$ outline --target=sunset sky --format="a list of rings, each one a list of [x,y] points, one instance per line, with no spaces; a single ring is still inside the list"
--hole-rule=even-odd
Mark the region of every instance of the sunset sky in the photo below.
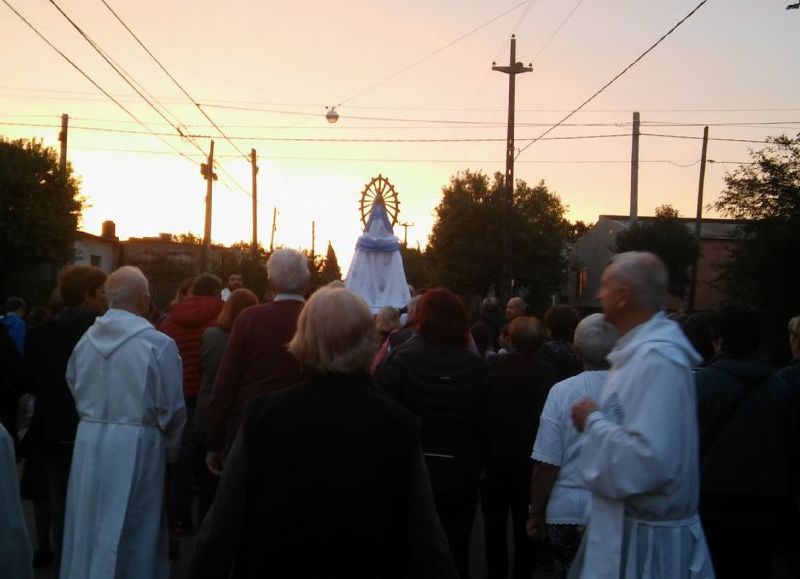
[[[533,72],[517,76],[517,146],[521,149],[604,85],[693,9],[700,0],[496,0],[344,0],[333,3],[309,2],[174,0],[59,0],[55,2],[113,62],[120,66],[161,114],[135,93],[48,0],[5,0],[0,7],[0,134],[7,138],[39,138],[56,147],[61,113],[70,114],[69,156],[88,202],[81,228],[98,234],[103,220],[115,220],[120,238],[191,231],[202,236],[205,186],[198,167],[214,137],[219,178],[214,190],[213,240],[225,243],[251,239],[250,164],[198,109],[196,102],[244,155],[255,147],[259,158],[259,239],[268,246],[273,206],[278,210],[275,244],[309,248],[312,221],[316,222],[316,250],[321,253],[330,239],[345,271],[361,228],[357,207],[360,191],[379,172],[394,184],[402,201],[400,220],[409,223],[408,243],[426,245],[443,185],[459,170],[504,171],[508,77],[491,70],[492,62],[507,64],[510,35],[516,33],[518,61],[533,63]],[[658,204],[671,203],[685,216],[694,216],[703,124],[711,129],[709,142],[705,200],[712,202],[723,187],[722,177],[769,135],[800,133],[800,10],[785,11],[788,0],[710,0],[663,42],[574,117],[520,153],[515,175],[533,185],[542,179],[569,208],[569,218],[595,222],[599,213],[625,214],[629,208],[631,113],[640,110],[642,122],[639,212],[651,216]],[[136,118],[138,122],[108,98],[13,13],[8,3]],[[110,6],[192,98],[186,96],[110,12]],[[341,117],[336,125],[325,122],[325,107],[335,105]],[[181,139],[175,127],[195,137]]]

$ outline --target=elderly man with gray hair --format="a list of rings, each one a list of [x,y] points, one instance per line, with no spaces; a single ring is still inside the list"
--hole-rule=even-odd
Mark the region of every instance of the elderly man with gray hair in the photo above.
[[[80,419],[76,437],[68,490],[60,579],[91,579],[152,577],[166,579],[169,575],[164,507],[164,486],[166,463],[176,458],[186,415],[182,392],[181,360],[173,340],[155,329],[145,317],[150,303],[147,279],[137,267],[124,266],[107,277],[105,289],[110,309],[90,327],[75,347],[67,365],[66,376]]]
[[[648,577],[652,579],[703,579],[715,577],[698,513],[699,487],[698,434],[695,390],[692,369],[700,359],[675,322],[667,319],[664,311],[668,280],[666,267],[658,256],[643,251],[617,254],[604,272],[598,294],[606,321],[618,329],[621,336],[608,358],[612,367],[596,401],[587,398],[573,405],[571,412],[575,426],[582,433],[576,467],[592,495],[587,529],[570,572],[570,577],[609,579]]]
[[[301,378],[301,367],[287,349],[287,344],[294,335],[298,318],[304,306],[304,297],[310,278],[307,257],[298,251],[290,249],[280,249],[273,252],[267,263],[268,279],[275,294],[273,302],[246,309],[237,319],[230,333],[224,356],[217,374],[207,412],[206,464],[213,473],[218,474],[222,470],[225,451],[233,441],[238,430],[245,405],[256,396],[279,390],[298,383]]]

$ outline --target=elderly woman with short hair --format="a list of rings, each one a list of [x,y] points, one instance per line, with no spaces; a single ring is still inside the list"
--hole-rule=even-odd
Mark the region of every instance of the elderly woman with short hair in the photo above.
[[[608,375],[608,364],[606,357],[612,350],[619,336],[618,330],[604,320],[603,314],[597,313],[584,318],[575,329],[574,344],[575,352],[584,369],[582,373],[555,384],[550,390],[541,415],[532,455],[534,467],[531,483],[530,515],[526,527],[527,532],[533,539],[545,539],[554,566],[561,577],[565,578],[582,538],[584,522],[591,498],[591,492],[585,488],[575,464],[579,451],[579,434],[573,423],[570,411],[573,404],[585,398],[598,400],[600,391]]]
[[[215,501],[201,529],[188,578],[229,578],[252,577],[456,577],[456,573],[433,503],[414,416],[400,405],[379,396],[371,389],[366,369],[378,347],[373,317],[364,301],[346,289],[322,288],[311,297],[299,317],[297,331],[287,348],[304,368],[306,379],[296,386],[256,398],[246,408],[244,420],[225,467]]]

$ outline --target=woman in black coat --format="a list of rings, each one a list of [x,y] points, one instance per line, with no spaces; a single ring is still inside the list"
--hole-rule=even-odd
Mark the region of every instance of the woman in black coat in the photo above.
[[[455,577],[456,573],[436,514],[420,445],[416,418],[404,408],[372,391],[366,371],[378,345],[373,318],[363,300],[344,288],[323,288],[312,296],[299,317],[296,334],[287,348],[305,368],[306,380],[300,384],[253,400],[246,408],[243,423],[224,468],[216,498],[201,528],[188,578],[227,578],[232,568],[234,578],[287,577],[298,578],[335,577],[362,578]]]
[[[392,351],[376,376],[376,387],[387,396],[402,403],[420,418],[422,445],[429,471],[437,510],[462,579],[468,578],[470,537],[478,498],[478,488],[491,438],[493,406],[489,398],[487,375],[483,357],[468,350],[469,328],[466,310],[457,296],[447,289],[434,289],[425,293],[418,304],[415,320],[416,334]]]

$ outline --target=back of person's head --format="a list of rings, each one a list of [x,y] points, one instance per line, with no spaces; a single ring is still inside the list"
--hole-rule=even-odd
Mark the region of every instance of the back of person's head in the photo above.
[[[36,305],[31,309],[26,317],[26,321],[29,327],[36,327],[48,320],[51,316],[51,312],[45,307],[40,305]]]
[[[543,327],[538,318],[531,316],[522,316],[514,319],[508,325],[508,330],[510,341],[510,346],[513,351],[524,354],[533,354],[540,348],[544,341],[545,335]]]
[[[575,329],[574,340],[574,348],[579,359],[586,370],[598,370],[610,367],[606,358],[618,340],[620,333],[614,326],[606,322],[603,314],[597,313],[588,316],[579,322]]]
[[[188,297],[192,295],[192,289],[195,281],[195,277],[190,277],[184,279],[179,286],[173,299],[170,303],[170,308],[172,308]]]
[[[757,353],[760,345],[760,322],[755,312],[751,307],[740,305],[729,305],[722,308],[713,321],[711,329],[712,337],[719,352],[737,358],[745,358]]]
[[[564,304],[550,306],[545,315],[545,321],[550,337],[555,340],[572,341],[576,327],[581,318],[577,309],[570,305]]]
[[[703,357],[704,363],[713,358],[715,353],[711,330],[714,314],[709,312],[697,312],[688,316],[681,324],[682,329],[687,338],[695,349]]]
[[[790,338],[792,338],[796,341],[800,342],[800,315],[791,318],[787,325],[787,330],[789,334]]]
[[[442,288],[428,290],[419,302],[415,318],[415,325],[418,335],[426,342],[437,345],[460,346],[466,347],[468,340],[469,324],[466,309],[458,296],[449,290]]]
[[[26,303],[24,299],[20,297],[13,296],[6,299],[5,304],[5,313],[15,313],[20,312],[23,316],[27,308]]]
[[[661,258],[650,252],[631,251],[614,255],[611,260],[612,276],[619,281],[630,285],[632,299],[637,306],[654,311],[665,309],[669,279],[668,271]]]
[[[379,333],[383,334],[388,333],[399,328],[400,326],[400,315],[398,310],[390,306],[387,306],[380,309],[375,317],[376,327]]]
[[[491,331],[487,324],[483,322],[479,322],[472,325],[471,330],[471,334],[477,350],[480,355],[485,355],[487,351],[493,348],[493,336]]]
[[[366,369],[376,353],[378,342],[377,334],[372,314],[363,299],[345,288],[329,288],[325,287],[318,290],[310,297],[299,316],[295,335],[288,345],[288,349],[302,366],[316,372],[326,374],[346,374],[358,372]]]
[[[106,295],[110,308],[133,310],[140,306],[143,296],[147,296],[149,292],[149,285],[147,279],[138,267],[130,266],[122,266],[109,275],[105,285]],[[146,310],[140,313],[144,314]]]
[[[286,293],[303,295],[306,291],[310,277],[307,257],[300,252],[292,249],[278,249],[271,254],[267,263],[268,278],[277,293]]]
[[[259,303],[255,294],[251,291],[247,289],[242,288],[233,291],[223,306],[217,319],[217,325],[226,332],[230,332],[236,319],[243,310]]]
[[[192,294],[195,296],[219,296],[222,289],[222,284],[220,279],[215,275],[208,273],[203,273],[195,278],[192,287]]]
[[[74,265],[63,270],[59,278],[59,294],[64,307],[75,307],[83,304],[87,297],[91,297],[95,295],[98,289],[102,287],[106,281],[106,273],[96,266]]]
[[[421,296],[422,295],[415,295],[410,300],[407,305],[407,310],[408,322],[412,322],[415,318]]]
[[[484,315],[491,316],[500,316],[500,304],[498,299],[494,297],[487,297],[482,300],[480,308],[480,313]]]

